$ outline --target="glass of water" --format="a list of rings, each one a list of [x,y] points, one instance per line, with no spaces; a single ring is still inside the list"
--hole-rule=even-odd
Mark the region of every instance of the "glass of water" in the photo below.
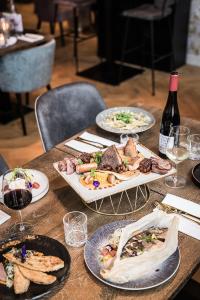
[[[189,158],[192,160],[200,160],[200,134],[192,134],[188,136],[189,148]]]
[[[73,247],[80,247],[84,245],[86,243],[87,239],[87,218],[86,214],[83,213],[78,211],[74,211],[67,213],[63,218],[65,240],[66,244]]]
[[[129,138],[131,138],[136,142],[140,141],[139,140],[139,135],[135,133],[136,134],[121,134],[120,137],[120,144],[125,145],[126,145],[127,141],[128,143]]]

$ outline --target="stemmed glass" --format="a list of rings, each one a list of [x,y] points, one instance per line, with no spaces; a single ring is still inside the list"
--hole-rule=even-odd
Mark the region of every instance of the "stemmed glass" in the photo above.
[[[173,126],[175,127],[171,127],[170,133],[167,144],[166,153],[167,156],[170,160],[174,162],[175,167],[177,170],[177,165],[188,158],[189,154],[189,149],[188,138],[190,131],[187,127],[181,126]],[[171,176],[166,177],[165,182],[168,187],[175,188],[180,188],[185,186],[186,180],[185,178],[181,176],[177,176],[177,171],[176,174]]]
[[[23,220],[21,210],[28,206],[30,203],[32,199],[31,187],[28,176],[27,175],[25,170],[23,169],[11,169],[6,172],[3,176],[2,187],[3,197],[3,201],[4,205],[13,210],[19,210],[20,222],[15,224],[10,230],[11,235],[12,234],[17,234],[28,233],[32,229],[32,225],[28,223],[24,223]]]

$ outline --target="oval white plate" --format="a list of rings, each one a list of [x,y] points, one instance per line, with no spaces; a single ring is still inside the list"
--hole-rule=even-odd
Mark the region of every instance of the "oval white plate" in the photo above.
[[[129,134],[137,133],[145,131],[151,128],[155,123],[155,119],[153,115],[149,112],[141,108],[135,107],[113,107],[115,108],[110,108],[103,111],[99,113],[96,117],[96,124],[101,128],[109,132],[120,134],[124,133]],[[150,119],[150,121],[148,125],[137,127],[131,130],[127,130],[118,128],[113,128],[115,127],[110,126],[104,122],[105,118],[109,116],[111,114],[117,112],[128,112],[141,113],[149,117]]]

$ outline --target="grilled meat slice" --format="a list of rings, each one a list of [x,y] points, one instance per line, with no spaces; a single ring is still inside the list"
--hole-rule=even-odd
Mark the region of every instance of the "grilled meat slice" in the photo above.
[[[104,153],[102,157],[101,162],[99,166],[99,169],[104,170],[111,170],[116,171],[123,163],[121,158],[119,154],[115,145],[111,145],[113,146],[108,147],[106,151]]]

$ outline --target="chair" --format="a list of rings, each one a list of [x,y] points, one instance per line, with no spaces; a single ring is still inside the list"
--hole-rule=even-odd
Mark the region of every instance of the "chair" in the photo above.
[[[38,31],[41,28],[42,22],[49,22],[50,27],[50,31],[52,35],[55,33],[55,23],[58,22],[59,24],[60,31],[61,43],[64,47],[65,43],[64,34],[63,24],[63,21],[67,21],[68,20],[72,10],[73,9],[69,6],[60,4],[59,7],[56,7],[54,0],[36,0],[34,1],[35,7],[35,12],[38,18],[38,22],[37,27]]]
[[[9,166],[8,165],[1,154],[0,155],[0,175],[4,174],[5,172],[9,170]]]
[[[6,0],[1,0],[0,3],[0,12],[3,12],[8,11],[8,1]]]
[[[54,59],[55,45],[55,40],[51,40],[44,44],[27,49],[22,51],[18,51],[5,55],[0,58],[0,88],[3,92],[12,93],[16,93],[18,111],[20,116],[24,135],[26,135],[26,129],[24,116],[23,111],[21,93],[27,93],[45,86],[50,90],[50,83]]]
[[[136,19],[145,21],[149,22],[150,28],[150,42],[151,62],[151,66],[152,88],[152,95],[155,95],[155,64],[169,56],[170,56],[171,60],[171,67],[174,62],[173,53],[172,40],[172,36],[171,23],[167,25],[169,25],[169,34],[171,42],[171,51],[161,56],[156,57],[155,50],[154,22],[163,20],[163,19],[167,18],[170,23],[170,17],[173,13],[172,6],[175,2],[175,0],[154,0],[154,4],[144,4],[135,8],[123,11],[122,16],[126,18],[125,31],[122,52],[121,61],[124,62],[125,56],[128,52],[130,52],[134,50],[139,47],[135,47],[135,49],[129,50],[126,49],[127,45],[128,34],[129,28],[129,23],[130,19]],[[121,66],[119,74],[119,79],[121,76],[122,68]]]
[[[38,97],[35,104],[35,111],[37,123],[44,149],[47,151],[65,139],[70,137],[94,123],[97,114],[106,108],[104,101],[95,87],[88,83],[79,82],[81,83],[73,83],[64,85],[51,90]]]

